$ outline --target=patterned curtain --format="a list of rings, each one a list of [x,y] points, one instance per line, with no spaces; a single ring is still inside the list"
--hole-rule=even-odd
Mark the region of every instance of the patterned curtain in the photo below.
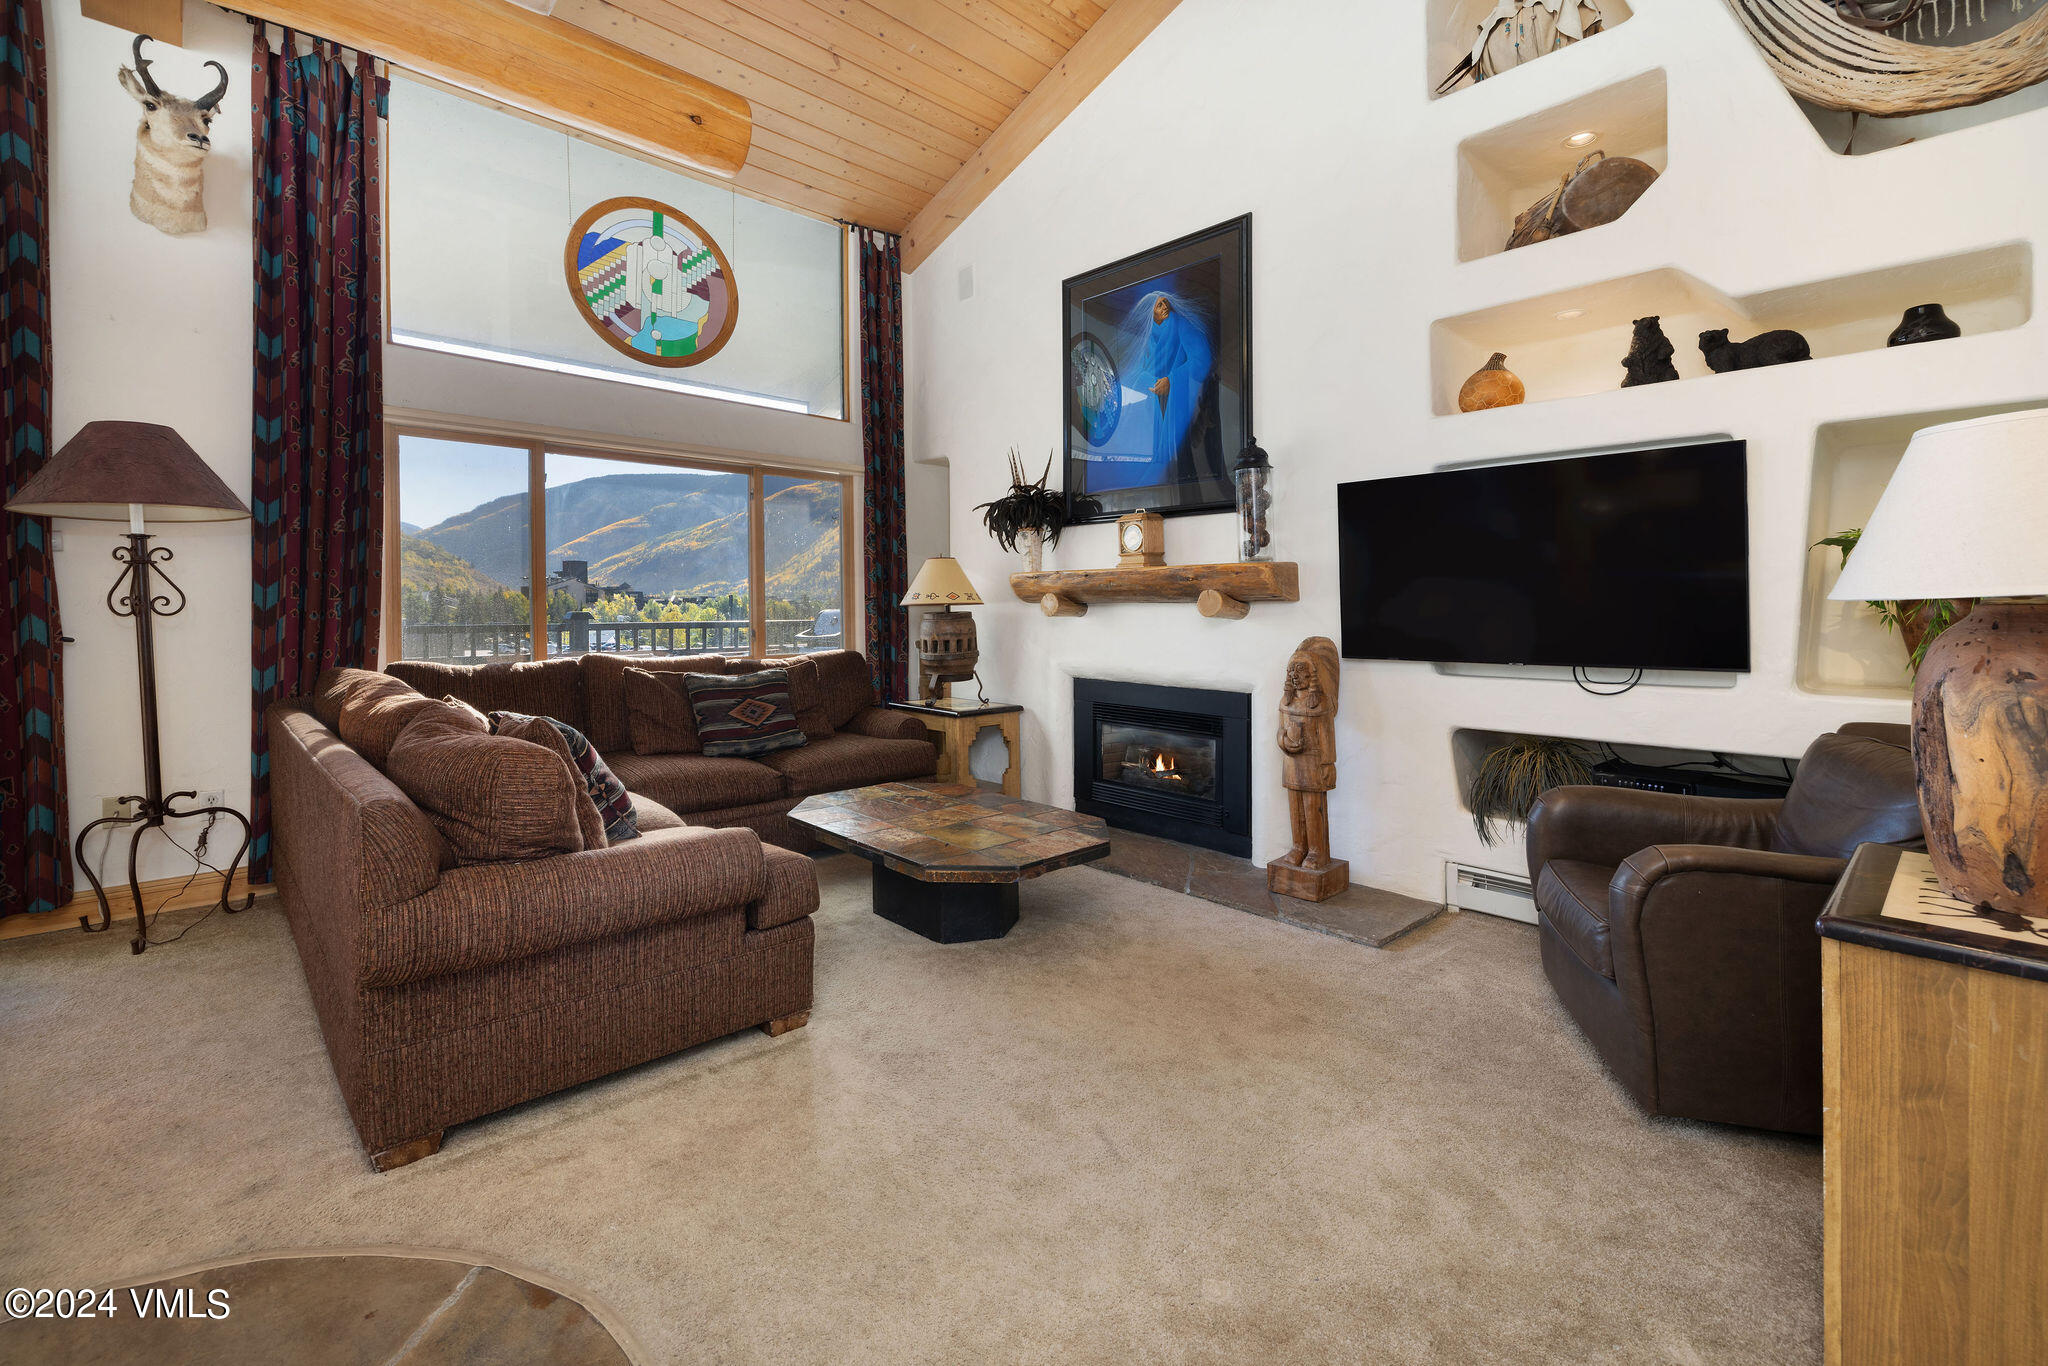
[[[865,646],[878,696],[885,701],[907,698],[910,649],[909,613],[898,604],[908,587],[905,498],[905,461],[900,243],[897,236],[857,227],[860,250],[861,397],[865,464],[864,505],[865,535]]]
[[[381,140],[386,88],[369,58],[317,40],[303,57],[297,36],[286,30],[276,52],[259,23],[254,38],[255,322],[253,597],[252,881],[269,881],[271,824],[264,710],[276,700],[308,693],[319,672],[331,666],[375,667],[378,649],[383,531]]]
[[[0,820],[0,915],[54,910],[69,898],[70,871],[63,757],[61,631],[47,519],[0,514],[4,527],[0,597]],[[0,14],[0,83],[5,105],[0,107],[0,217],[4,217],[4,356],[4,450],[0,452],[0,503],[42,468],[49,453],[51,381],[48,244],[48,101],[42,0],[8,0]]]

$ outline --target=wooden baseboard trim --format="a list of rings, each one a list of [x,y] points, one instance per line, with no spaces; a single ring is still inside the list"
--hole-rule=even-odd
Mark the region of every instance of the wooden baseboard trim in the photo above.
[[[219,875],[204,871],[186,887],[187,877],[179,876],[140,883],[143,898],[152,915],[165,911],[209,906],[219,901]],[[97,922],[97,905],[88,886],[79,891],[62,907],[48,912],[10,916],[0,920],[0,941],[64,930],[77,931],[79,916],[88,916]],[[126,883],[106,889],[113,922],[133,921],[136,908]],[[237,868],[230,893],[237,903],[251,891],[246,868]],[[270,892],[270,884],[259,884],[254,888],[259,895]]]

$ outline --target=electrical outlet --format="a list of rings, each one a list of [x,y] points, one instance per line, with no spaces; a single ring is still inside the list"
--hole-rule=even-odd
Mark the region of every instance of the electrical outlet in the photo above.
[[[133,798],[106,796],[101,798],[101,818],[115,818],[130,817],[136,814],[136,804]]]
[[[196,806],[200,808],[225,806],[225,792],[221,789],[210,789],[198,792],[196,798]]]

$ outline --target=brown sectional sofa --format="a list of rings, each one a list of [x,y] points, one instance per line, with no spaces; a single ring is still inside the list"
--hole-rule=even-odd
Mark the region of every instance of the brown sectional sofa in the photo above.
[[[373,1163],[385,1170],[437,1151],[444,1127],[755,1025],[777,1034],[802,1023],[810,1007],[816,880],[785,813],[808,792],[932,774],[937,758],[916,718],[875,708],[861,656],[838,651],[822,660],[836,734],[810,742],[811,762],[783,767],[689,755],[634,756],[624,736],[619,661],[599,656],[467,669],[397,663],[388,672],[432,696],[454,695],[481,709],[555,715],[584,731],[633,793],[643,836],[618,844],[527,861],[458,865],[436,826],[370,759],[342,740],[334,700],[281,702],[269,712],[275,877],[347,1108]],[[716,658],[647,661],[655,667],[725,668]]]
[[[930,777],[936,772],[937,753],[917,717],[877,706],[868,663],[859,652],[842,650],[803,656],[817,666],[832,735],[754,760],[679,754],[636,755],[632,749],[624,687],[625,671],[743,672],[773,665],[777,661],[717,656],[689,656],[650,659],[596,653],[532,663],[462,666],[406,661],[392,663],[385,671],[431,697],[454,696],[484,711],[511,710],[552,716],[580,729],[630,791],[683,817],[690,826],[747,827],[772,844],[803,852],[815,844],[788,821],[787,812],[806,796],[880,783]]]

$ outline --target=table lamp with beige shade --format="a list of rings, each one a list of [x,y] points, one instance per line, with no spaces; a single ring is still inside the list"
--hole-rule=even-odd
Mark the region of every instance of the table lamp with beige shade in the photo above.
[[[926,560],[901,601],[903,607],[935,607],[941,609],[926,616],[915,641],[920,667],[922,698],[929,703],[943,699],[948,682],[974,680],[979,694],[977,630],[972,615],[955,609],[984,603],[954,557],[936,555]]]
[[[132,812],[93,821],[81,830],[74,846],[77,863],[91,883],[98,904],[99,924],[81,916],[80,926],[91,933],[110,929],[112,908],[86,850],[86,839],[101,826],[131,826],[126,875],[138,922],[131,950],[139,955],[148,945],[146,916],[137,871],[137,852],[144,832],[163,827],[168,818],[230,817],[242,827],[242,844],[225,870],[219,907],[232,913],[253,903],[253,894],[237,907],[229,899],[235,871],[249,845],[250,827],[245,815],[225,805],[178,809],[178,800],[197,796],[194,791],[163,792],[153,621],[177,615],[187,605],[184,593],[162,568],[173,557],[169,547],[152,547],[146,523],[241,520],[251,512],[177,432],[160,424],[98,420],[81,428],[6,505],[7,511],[25,516],[128,522],[127,542],[112,552],[121,569],[105,600],[112,612],[134,620],[141,709],[144,792],[120,799]]]
[[[2048,917],[2048,407],[1932,427],[1917,431],[1831,592],[1833,600],[1977,599],[1976,608],[1932,642],[1918,671],[1913,705],[1913,740],[1923,825],[1937,876],[1948,895],[2000,911]]]

